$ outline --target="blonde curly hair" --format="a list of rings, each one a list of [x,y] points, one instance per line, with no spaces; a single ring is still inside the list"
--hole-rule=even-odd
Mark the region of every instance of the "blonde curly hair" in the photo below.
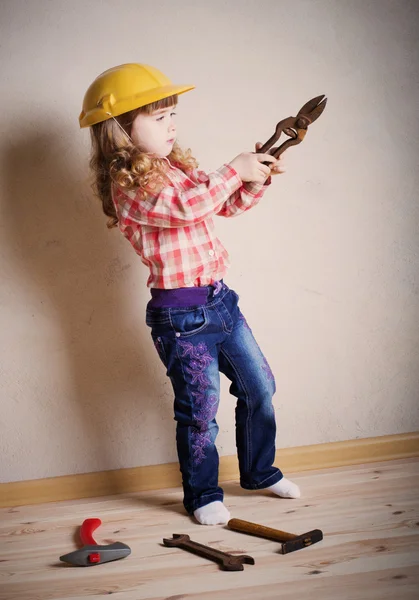
[[[156,110],[177,106],[177,95],[169,97],[128,112],[116,117],[94,125],[90,129],[91,133],[92,153],[90,165],[94,175],[93,191],[102,203],[103,212],[108,216],[107,227],[112,229],[118,225],[118,219],[112,197],[112,182],[128,190],[138,189],[140,197],[146,197],[149,192],[154,191],[160,186],[164,186],[169,181],[166,175],[167,163],[165,159],[151,156],[139,150],[124,133],[121,128],[130,136],[133,122],[139,113],[151,114]],[[183,151],[176,142],[171,152],[167,157],[171,163],[185,172],[189,172],[198,166],[197,162],[191,154],[190,150]]]

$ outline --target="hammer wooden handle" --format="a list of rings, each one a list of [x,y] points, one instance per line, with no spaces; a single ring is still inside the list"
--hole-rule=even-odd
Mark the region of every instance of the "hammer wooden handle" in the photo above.
[[[234,530],[262,537],[276,541],[281,542],[291,541],[298,537],[293,534],[246,521],[238,519],[232,519],[228,521],[228,527]]]

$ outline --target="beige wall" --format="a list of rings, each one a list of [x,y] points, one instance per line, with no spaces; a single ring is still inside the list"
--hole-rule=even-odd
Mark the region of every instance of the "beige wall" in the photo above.
[[[241,306],[277,378],[278,447],[285,447],[418,430],[419,347],[418,70],[417,1],[327,0],[192,1],[4,0],[0,3],[1,119],[0,322],[1,482],[176,461],[171,387],[153,347],[144,319],[147,271],[118,231],[108,232],[97,201],[92,198],[88,183],[89,133],[79,130],[77,120],[84,91],[97,74],[115,64],[138,61],[155,65],[177,82],[195,83],[198,89],[182,97],[179,109],[180,142],[192,147],[204,169],[213,169],[270,136],[277,121],[294,113],[311,97],[325,92],[330,100],[324,115],[310,130],[303,144],[287,153],[287,174],[277,178],[261,204],[239,219],[217,220],[218,232],[230,252],[233,265],[226,281],[241,294]],[[223,379],[219,442],[220,454],[235,453],[233,400]]]

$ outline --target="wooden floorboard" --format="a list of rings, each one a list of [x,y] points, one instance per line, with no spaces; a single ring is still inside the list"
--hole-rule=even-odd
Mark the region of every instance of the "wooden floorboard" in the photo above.
[[[210,527],[200,526],[183,512],[180,488],[134,494],[0,509],[0,600],[78,600],[111,597],[117,600],[288,600],[304,596],[321,600],[417,600],[419,596],[419,459],[405,459],[394,461],[299,473],[292,477],[302,488],[302,498],[295,500],[278,499],[267,492],[250,492],[243,490],[234,481],[224,484],[225,502],[234,517],[297,533],[319,528],[324,531],[324,540],[308,548],[286,555],[279,554],[279,543],[238,533],[222,526]],[[77,548],[77,528],[85,518],[98,517],[104,523],[95,533],[96,541],[104,544],[122,540],[131,547],[132,554],[124,560],[88,568],[71,567],[59,562],[59,556]],[[216,564],[178,549],[163,547],[162,539],[174,533],[185,533],[198,542],[229,552],[250,554],[255,560],[256,565],[245,565],[243,572],[224,572]]]

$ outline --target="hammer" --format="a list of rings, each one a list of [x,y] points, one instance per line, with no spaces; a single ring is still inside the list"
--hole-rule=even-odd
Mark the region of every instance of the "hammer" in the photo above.
[[[94,539],[92,534],[101,524],[101,520],[96,517],[91,519],[86,519],[82,524],[80,528],[80,537],[83,547],[77,550],[60,557],[61,561],[77,566],[91,566],[117,560],[126,557],[131,553],[131,549],[125,543],[117,542],[106,545],[98,545]]]
[[[317,529],[308,532],[301,535],[297,535],[238,519],[230,519],[227,525],[230,529],[241,532],[281,542],[281,553],[286,554],[304,548],[320,541],[324,538],[321,530]]]

